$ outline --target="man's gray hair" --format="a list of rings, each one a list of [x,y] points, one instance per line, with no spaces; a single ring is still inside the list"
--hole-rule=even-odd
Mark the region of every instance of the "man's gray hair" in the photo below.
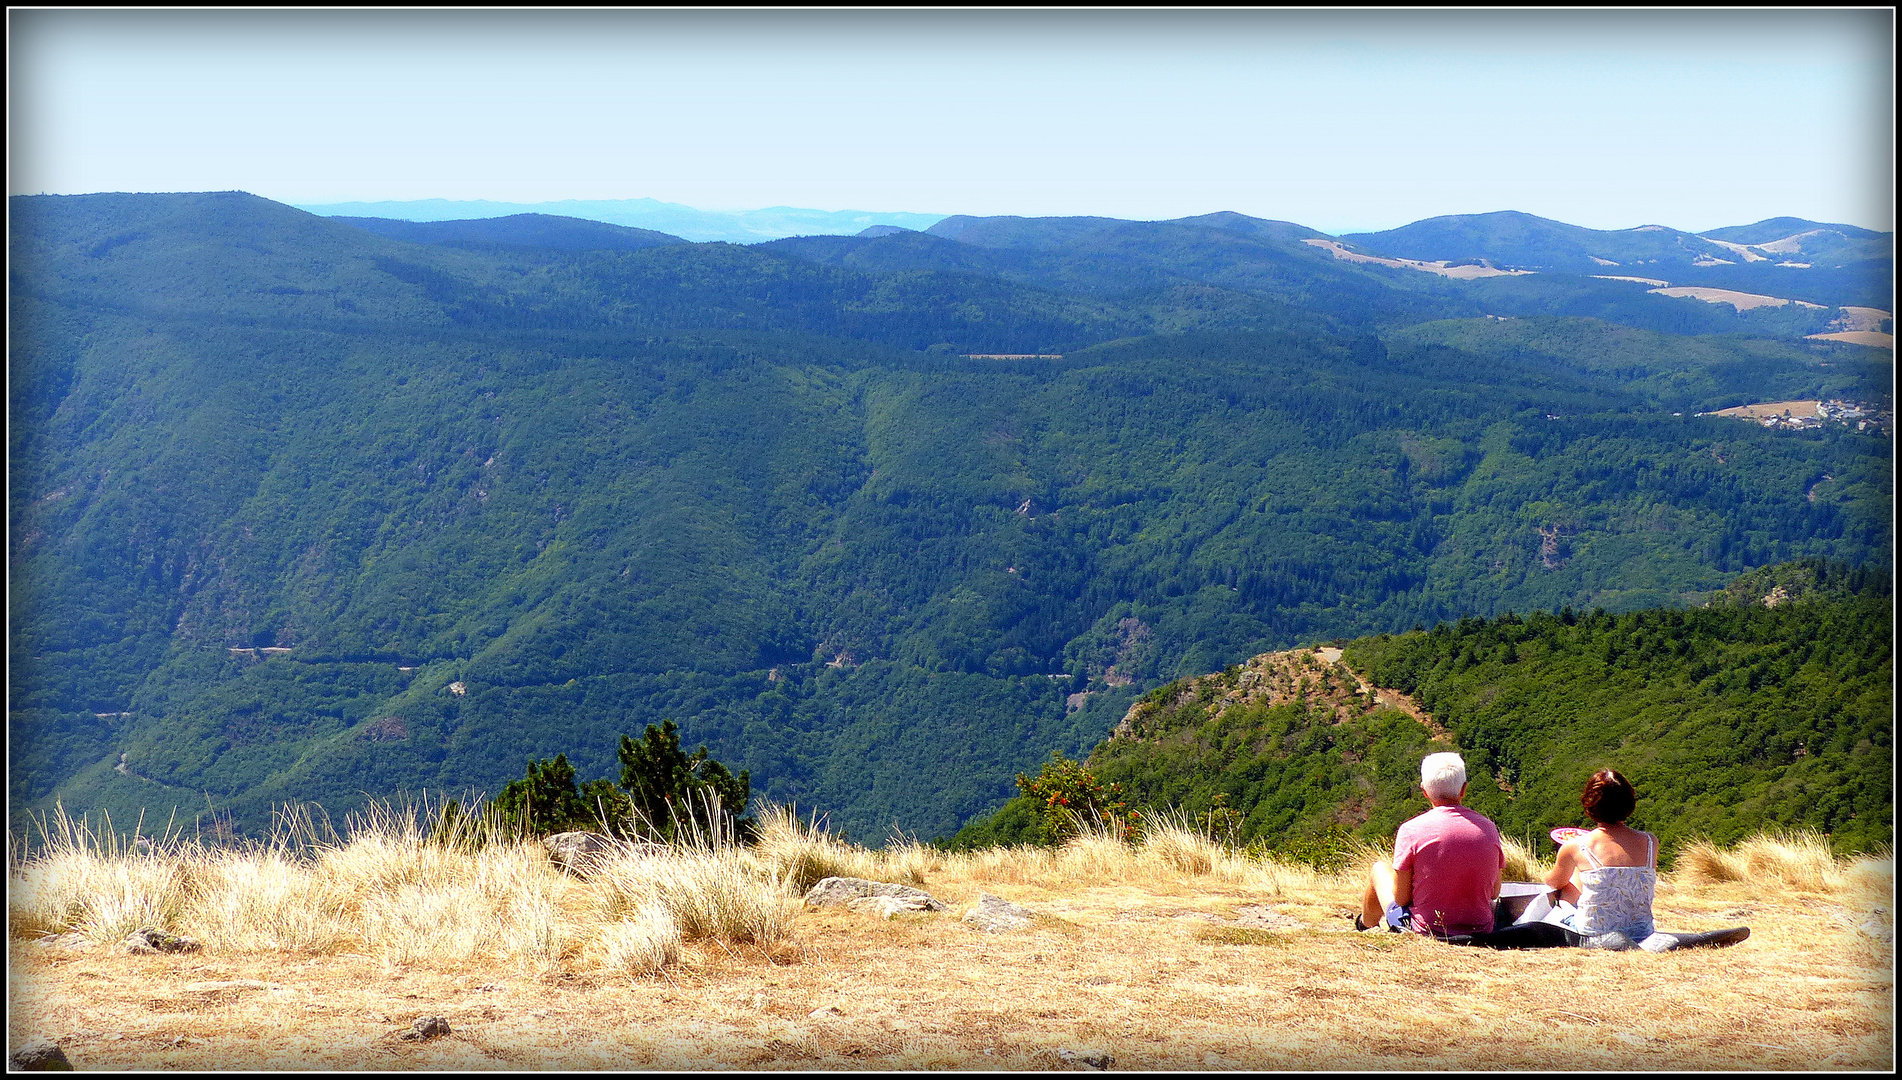
[[[1459,753],[1443,752],[1427,755],[1421,763],[1421,785],[1429,797],[1445,799],[1458,797],[1468,781],[1465,765]]]

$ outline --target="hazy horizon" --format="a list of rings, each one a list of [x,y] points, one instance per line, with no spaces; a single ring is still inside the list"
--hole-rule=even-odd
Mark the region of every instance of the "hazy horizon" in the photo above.
[[[921,232],[945,218],[962,216],[985,217],[1106,217],[1116,220],[1139,221],[1167,221],[1235,211],[1225,208],[1167,218],[1077,214],[1021,215],[967,215],[956,212],[926,212],[907,210],[869,210],[853,207],[831,209],[784,204],[746,208],[714,208],[637,196],[620,199],[561,199],[536,202],[520,202],[478,198],[458,199],[428,197],[413,199],[348,200],[331,203],[319,202],[283,203],[297,209],[328,217],[369,217],[390,216],[397,220],[424,222],[475,220],[525,213],[540,213],[622,225],[634,220],[635,215],[627,215],[628,221],[590,215],[573,206],[580,203],[582,208],[606,204],[651,204],[658,209],[656,217],[675,212],[712,217],[740,218],[779,213],[803,215],[858,216],[867,219],[862,225],[893,223],[871,219],[923,218],[925,222],[900,225]],[[1479,216],[1495,213],[1530,213],[1503,206],[1497,210],[1471,212],[1463,215],[1439,214],[1379,227],[1346,227],[1330,230],[1299,221],[1294,222],[1337,237],[1388,231],[1438,217]],[[1661,225],[1691,234],[1720,228],[1749,225],[1781,217],[1800,217],[1792,214],[1774,214],[1748,221],[1730,221],[1702,229],[1687,229],[1668,221],[1650,220],[1619,228],[1597,230],[1607,232],[1630,231],[1641,227]],[[445,208],[467,208],[467,212],[431,213],[416,208],[436,203]],[[36,193],[23,194],[183,194],[188,192],[104,192]],[[788,232],[732,242],[761,242],[782,235],[826,235],[813,232]],[[1802,219],[1816,224],[1858,226],[1851,222],[1827,222],[1814,219]],[[636,221],[630,227],[652,228]],[[387,214],[372,213],[379,208],[391,212]],[[558,213],[564,207],[571,212]]]
[[[294,205],[441,199],[520,203],[647,198],[714,211],[783,207],[887,213],[1105,217],[1162,220],[1228,210],[1338,233],[1389,229],[1428,217],[1512,209],[1599,230],[1659,223],[1693,232],[1782,216],[1892,230],[1892,12],[1873,10],[1300,12],[1268,11],[10,11],[10,192],[244,190]]]

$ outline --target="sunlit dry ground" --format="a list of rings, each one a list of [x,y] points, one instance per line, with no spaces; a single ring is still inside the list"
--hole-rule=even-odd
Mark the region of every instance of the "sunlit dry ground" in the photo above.
[[[1153,871],[1101,886],[1053,881],[1047,888],[951,859],[927,874],[924,887],[953,906],[950,914],[882,919],[840,910],[799,912],[788,939],[770,947],[691,942],[681,962],[658,976],[613,976],[578,960],[537,969],[512,961],[395,965],[370,954],[207,951],[196,955],[127,956],[105,945],[69,951],[14,938],[9,945],[9,1049],[36,1038],[54,1039],[79,1069],[284,1069],[939,1068],[1073,1069],[1056,1050],[1109,1051],[1116,1069],[1888,1069],[1893,1061],[1893,950],[1852,928],[1864,916],[1840,893],[1792,891],[1768,898],[1739,883],[1662,886],[1657,907],[1660,927],[1688,931],[1748,923],[1754,935],[1734,948],[1661,954],[1557,950],[1500,953],[1346,929],[1354,891],[1346,877],[1269,885]],[[988,935],[958,921],[982,890],[1021,903],[1041,916],[1030,930]],[[445,1016],[452,1034],[420,1044],[397,1037],[420,1015]],[[271,988],[195,989],[191,983],[256,979]]]

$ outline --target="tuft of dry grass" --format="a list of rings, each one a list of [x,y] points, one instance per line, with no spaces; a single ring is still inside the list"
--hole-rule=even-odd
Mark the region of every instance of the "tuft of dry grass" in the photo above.
[[[1145,818],[1140,849],[1141,857],[1155,861],[1176,872],[1193,875],[1210,874],[1223,855],[1223,847],[1190,825],[1183,814],[1150,814]]]
[[[347,825],[347,840],[306,814],[285,813],[272,837],[258,844],[224,846],[175,838],[164,843],[123,843],[107,825],[97,831],[58,812],[47,823],[45,848],[29,857],[12,848],[8,902],[15,936],[77,935],[93,943],[113,943],[146,926],[190,937],[217,952],[296,951],[323,955],[363,949],[398,967],[508,959],[537,972],[586,952],[616,970],[645,970],[678,960],[680,937],[767,944],[784,938],[789,922],[776,881],[754,854],[715,837],[669,852],[618,855],[602,874],[580,879],[555,868],[539,844],[492,835],[483,841],[433,843],[417,814],[376,806]]]
[[[1535,853],[1511,837],[1502,836],[1501,841],[1505,856],[1503,875],[1504,881],[1525,882],[1541,881],[1551,868],[1541,862]]]
[[[670,912],[658,904],[648,904],[629,918],[609,924],[601,930],[596,944],[600,954],[600,966],[603,970],[634,976],[654,975],[677,963],[681,958],[683,938],[681,928]]]
[[[937,859],[936,852],[912,839],[898,835],[881,851],[869,850],[836,838],[815,821],[802,821],[792,807],[768,807],[761,815],[753,854],[772,870],[788,895],[801,896],[813,885],[827,877],[853,877],[888,881],[917,886],[922,884]]]
[[[193,894],[193,866],[176,857],[176,842],[159,844],[135,834],[130,840],[119,837],[108,818],[98,830],[58,809],[41,827],[49,842],[43,857],[26,859],[19,844],[9,844],[9,915],[15,934],[76,934],[96,943],[119,941],[140,928],[170,926]]]
[[[1692,841],[1677,853],[1676,872],[1690,881],[1706,883],[1745,882],[1818,892],[1828,891],[1841,886],[1844,864],[1833,855],[1826,839],[1812,830],[1799,830],[1754,836],[1726,851],[1705,840]]]
[[[589,880],[604,910],[616,912],[657,908],[667,913],[687,939],[714,938],[733,942],[770,944],[786,937],[792,919],[778,882],[735,848],[720,850],[679,850],[660,853],[624,852],[603,860]]]

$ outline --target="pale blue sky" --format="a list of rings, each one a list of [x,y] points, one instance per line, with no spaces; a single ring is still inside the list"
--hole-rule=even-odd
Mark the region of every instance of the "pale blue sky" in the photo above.
[[[10,192],[244,190],[292,204],[436,197],[524,202],[649,197],[715,210],[773,206],[976,214],[1090,214],[1153,220],[1228,209],[1338,232],[1391,227],[1431,215],[1515,209],[1607,230],[1656,223],[1697,230],[1785,215],[1892,229],[1893,23],[1889,10],[1643,12],[916,12],[10,11]]]

